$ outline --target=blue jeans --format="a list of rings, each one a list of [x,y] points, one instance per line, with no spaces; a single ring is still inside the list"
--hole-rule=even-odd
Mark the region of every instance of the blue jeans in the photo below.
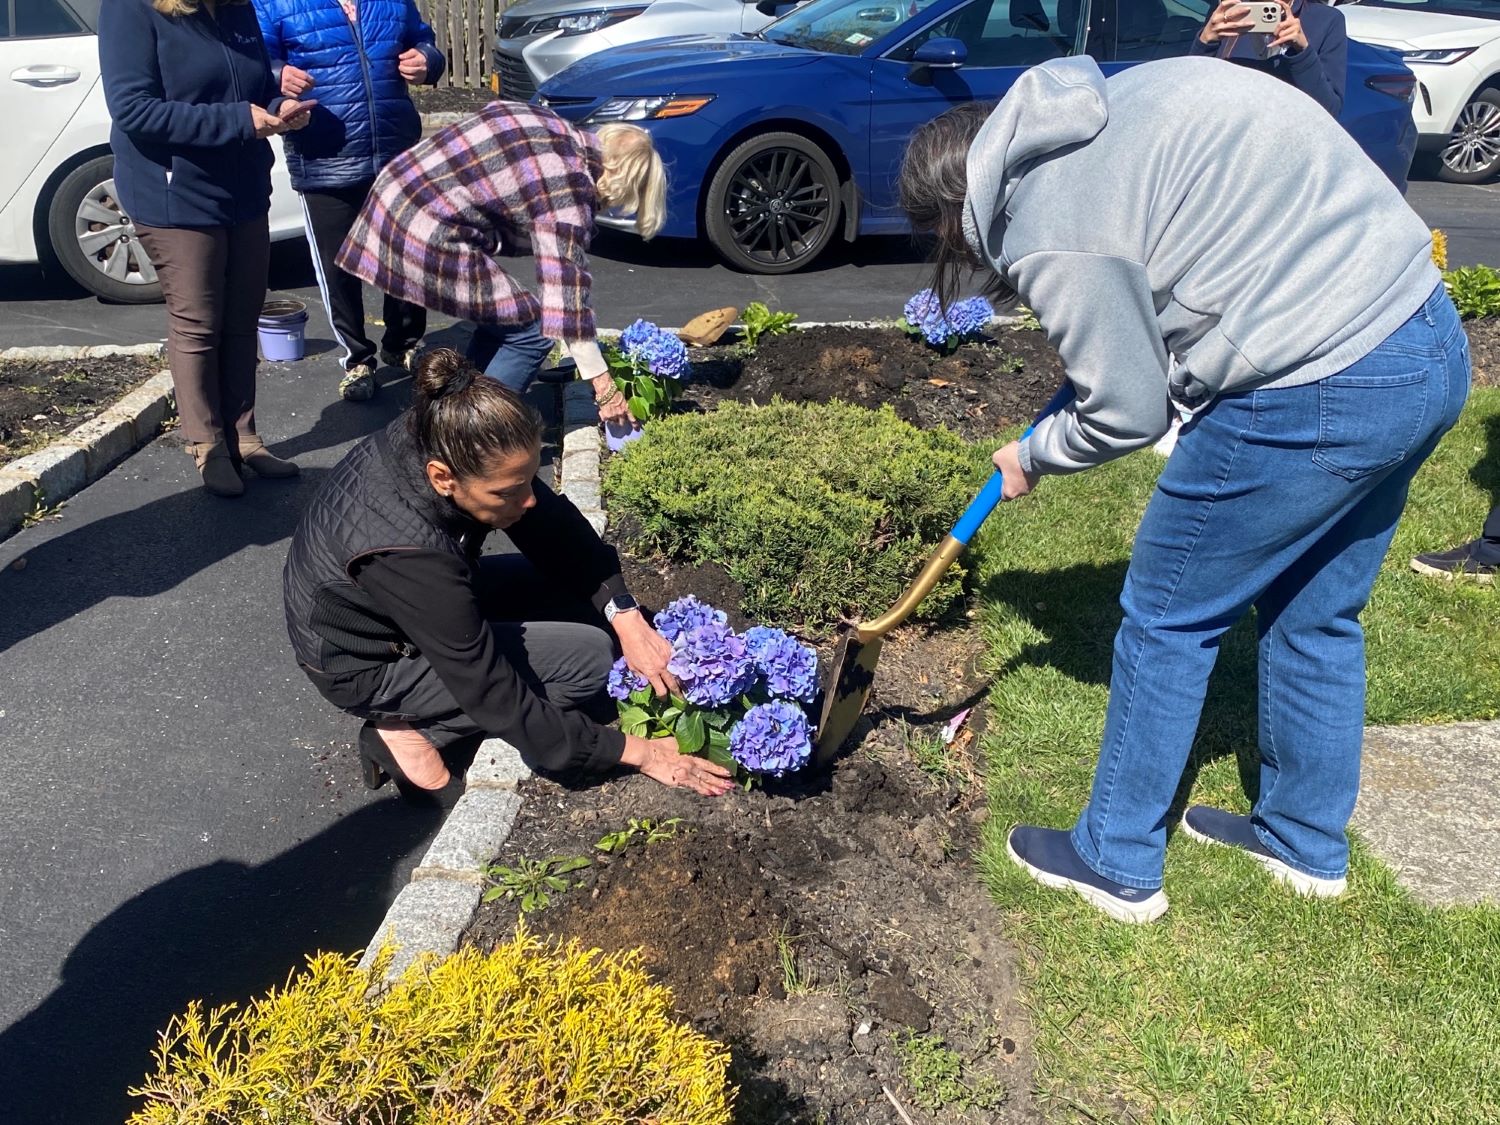
[[[1156,889],[1162,882],[1168,814],[1188,760],[1222,635],[1254,605],[1258,626],[1260,787],[1251,822],[1263,845],[1293,868],[1319,878],[1341,878],[1348,867],[1346,828],[1357,797],[1364,722],[1365,650],[1359,619],[1390,543],[1414,474],[1460,414],[1471,380],[1468,344],[1453,306],[1440,287],[1418,312],[1364,359],[1316,384],[1224,396],[1184,427],[1137,533],[1121,600],[1125,616],[1116,637],[1105,731],[1090,799],[1071,835],[1080,858],[1098,873],[1127,886]]]
[[[477,326],[466,353],[468,359],[486,375],[519,394],[526,393],[553,347],[553,342],[541,334],[537,322],[519,326],[481,324]]]

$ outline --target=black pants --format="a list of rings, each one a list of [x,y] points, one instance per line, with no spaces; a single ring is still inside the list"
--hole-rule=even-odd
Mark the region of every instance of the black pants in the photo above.
[[[1497,504],[1490,512],[1485,520],[1481,534],[1485,544],[1481,552],[1482,561],[1500,564],[1500,504]]]
[[[367,337],[361,281],[335,265],[335,258],[363,206],[373,180],[350,186],[304,191],[302,195],[308,237],[316,267],[320,291],[333,329],[345,352],[344,368],[376,363],[376,347]],[[420,341],[426,329],[426,309],[385,294],[384,299],[385,330],[381,345],[382,352],[396,360]]]

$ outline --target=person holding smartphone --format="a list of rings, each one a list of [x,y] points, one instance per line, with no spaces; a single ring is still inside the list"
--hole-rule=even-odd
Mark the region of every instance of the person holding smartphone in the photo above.
[[[1333,6],[1313,0],[1275,0],[1281,17],[1271,26],[1259,10],[1267,5],[1239,0],[1220,0],[1191,46],[1190,55],[1212,55],[1273,74],[1310,96],[1336,118],[1343,107],[1347,63],[1347,36],[1343,14]]]
[[[269,453],[255,428],[257,325],[267,285],[272,152],[267,138],[306,127],[314,102],[285,97],[277,90],[253,8],[244,0],[109,0],[100,10],[99,51],[105,97],[113,122],[110,140],[115,159],[114,181],[120,204],[130,216],[160,281],[169,320],[168,352],[183,435],[209,493],[230,498],[243,494],[242,465],[265,477],[294,477],[298,466]]]

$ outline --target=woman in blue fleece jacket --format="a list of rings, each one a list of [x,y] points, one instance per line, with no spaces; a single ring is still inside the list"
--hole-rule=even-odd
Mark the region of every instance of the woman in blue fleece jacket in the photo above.
[[[1343,12],[1318,0],[1281,0],[1285,16],[1275,33],[1248,32],[1250,9],[1246,0],[1223,0],[1211,11],[1200,34],[1193,40],[1190,55],[1212,55],[1272,74],[1304,92],[1337,118],[1343,106],[1347,66],[1347,37]]]
[[[255,428],[256,327],[268,279],[270,172],[274,159],[267,137],[306,126],[307,105],[278,94],[252,7],[240,0],[105,0],[100,12],[99,49],[104,90],[111,116],[116,192],[135,225],[161,283],[169,320],[168,350],[183,433],[209,492],[226,496],[242,495],[241,463],[264,477],[295,476],[297,467],[268,453]]]
[[[374,395],[376,348],[367,335],[360,280],[339,269],[334,259],[362,207],[373,181],[386,164],[421,138],[421,119],[408,93],[408,83],[436,84],[446,63],[413,0],[253,0],[280,92],[289,96],[315,95],[318,103],[307,128],[287,141],[287,160],[292,183],[303,198],[305,221],[325,307],[344,352],[339,394],[346,399],[363,400]],[[387,364],[405,366],[425,331],[426,313],[423,307],[386,295],[380,359]]]

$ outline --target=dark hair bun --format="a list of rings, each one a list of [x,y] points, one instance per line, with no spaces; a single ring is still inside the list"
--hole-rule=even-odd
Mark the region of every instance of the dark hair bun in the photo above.
[[[428,402],[463,393],[480,374],[466,358],[452,348],[435,348],[424,352],[417,361],[415,371],[415,387],[418,396]]]

